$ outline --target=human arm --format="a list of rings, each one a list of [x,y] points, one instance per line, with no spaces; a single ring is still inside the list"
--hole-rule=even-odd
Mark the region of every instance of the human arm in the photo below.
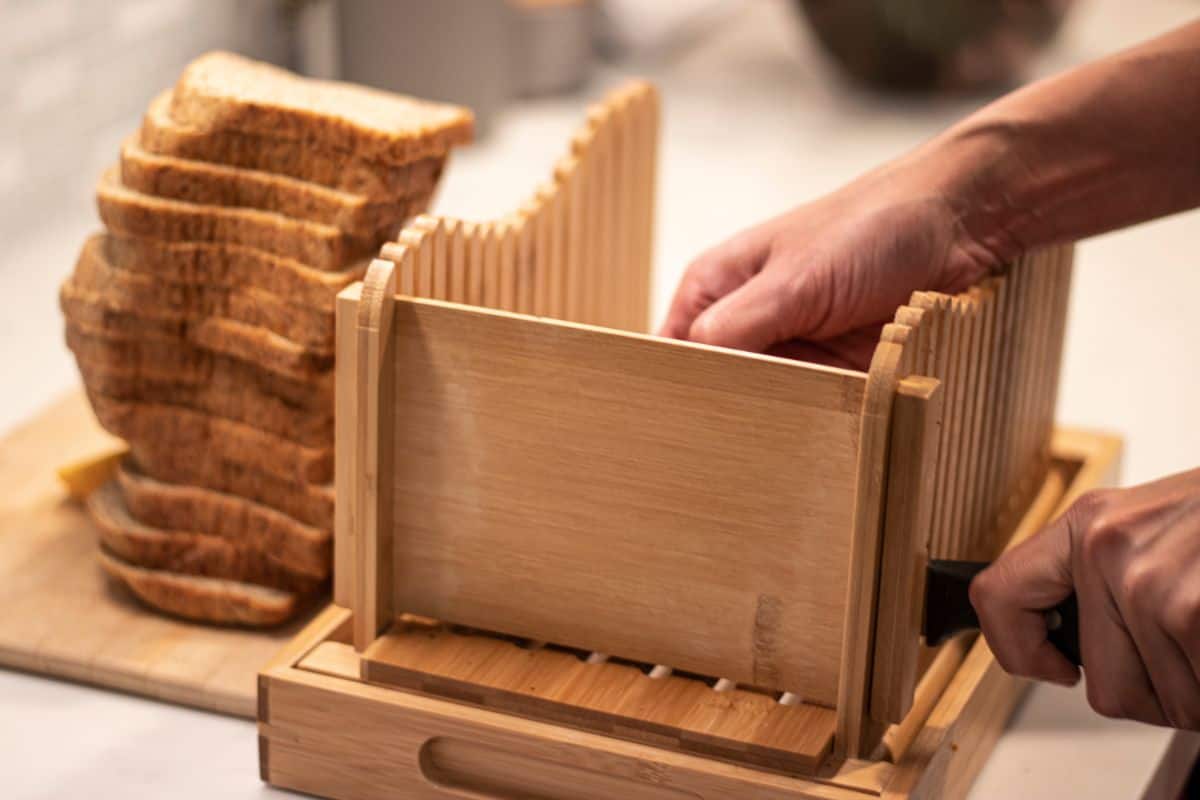
[[[1135,47],[1019,90],[989,105],[913,151],[866,174],[841,189],[748,230],[702,255],[690,266],[677,291],[661,334],[754,351],[772,350],[858,368],[868,364],[878,328],[917,289],[957,292],[1033,247],[1080,238],[1200,205],[1200,25],[1199,21]]]

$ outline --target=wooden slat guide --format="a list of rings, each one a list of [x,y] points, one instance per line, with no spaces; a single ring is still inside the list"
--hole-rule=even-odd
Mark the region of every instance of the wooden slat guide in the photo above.
[[[567,651],[529,642],[519,642],[412,618],[401,618],[362,655],[362,673],[364,680],[402,688],[673,749],[787,772],[812,773],[824,760],[832,743],[835,715],[831,709],[801,703],[781,704],[780,694],[743,690],[726,681],[654,670],[651,665],[616,661],[600,654]]]
[[[444,300],[643,332],[649,321],[655,171],[659,116],[657,92],[650,84],[635,80],[590,107],[585,124],[572,139],[571,152],[555,163],[549,179],[535,188],[528,200],[502,220],[471,222],[431,214],[418,217],[381,250],[380,257],[396,263],[398,292],[406,296]]]
[[[392,448],[397,455],[393,478],[394,608],[477,627],[533,637],[799,694],[808,701],[833,705],[838,676],[859,419],[864,375],[762,356],[737,355],[706,347],[480,309],[399,298],[394,323],[396,391]]]
[[[68,499],[54,474],[58,465],[111,448],[116,440],[99,428],[81,391],[67,396],[0,441],[0,481],[6,489],[0,495],[0,665],[70,679],[244,717],[254,717],[256,673],[305,623],[309,614],[279,630],[255,631],[217,627],[178,620],[144,608],[125,590],[108,582],[96,559],[97,533],[81,505]]]

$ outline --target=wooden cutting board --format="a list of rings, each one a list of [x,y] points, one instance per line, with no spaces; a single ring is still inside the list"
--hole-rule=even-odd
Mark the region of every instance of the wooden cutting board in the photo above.
[[[52,405],[36,417],[0,439],[0,665],[84,682],[248,718],[255,717],[257,671],[306,623],[312,612],[287,626],[267,632],[205,626],[163,616],[144,607],[122,587],[108,580],[96,562],[97,535],[80,503],[70,499],[54,474],[58,466],[109,449],[115,440],[99,428],[82,392],[75,392]]]

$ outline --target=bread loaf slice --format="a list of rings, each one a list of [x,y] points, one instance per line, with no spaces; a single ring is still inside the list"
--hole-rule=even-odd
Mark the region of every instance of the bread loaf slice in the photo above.
[[[364,196],[373,201],[389,202],[423,192],[425,186],[435,187],[444,169],[447,154],[437,154],[402,165],[367,160],[351,152],[322,149],[307,142],[277,138],[269,134],[246,133],[235,131],[207,131],[181,125],[170,117],[172,93],[167,91],[154,98],[144,116],[139,136],[139,145],[147,152],[283,175]]]
[[[281,624],[293,616],[301,607],[299,599],[294,593],[223,579],[200,577],[138,567],[102,550],[98,553],[100,565],[109,576],[122,584],[147,606],[184,618],[202,622],[253,627],[267,627]]]
[[[353,262],[376,252],[387,236],[361,237],[345,234],[333,226],[288,218],[280,214],[254,209],[205,205],[155,197],[131,190],[121,183],[118,168],[112,167],[103,174],[97,185],[96,194],[100,217],[108,228],[127,234],[171,241],[226,242],[252,247],[286,258],[292,258],[316,269],[341,270]]]
[[[110,481],[89,495],[87,505],[89,515],[98,529],[100,540],[106,551],[132,565],[175,573],[227,579],[264,586],[304,595],[317,591],[323,583],[320,579],[298,574],[279,561],[273,553],[240,542],[183,528],[170,530],[153,527],[137,520],[129,513],[117,482]]]
[[[174,87],[170,116],[182,124],[208,131],[237,130],[302,141],[322,148],[354,152],[370,159],[401,164],[434,154],[446,153],[453,146],[469,143],[473,136],[473,115],[463,107],[430,102],[352,84],[304,78],[286,70],[227,52],[216,51],[200,56],[187,66]]]
[[[80,328],[69,322],[66,327],[66,343],[75,355],[91,364],[101,365],[112,374],[195,388],[209,386],[215,391],[244,391],[267,398],[277,398],[281,404],[305,412],[332,414],[334,373],[324,373],[314,380],[298,380],[277,374],[241,360],[195,347],[184,341],[149,338],[108,337],[103,331]]]
[[[162,442],[143,441],[128,443],[134,462],[143,474],[165,483],[190,485],[248,499],[279,511],[315,528],[332,531],[333,525],[334,487],[330,484],[316,486],[282,479],[247,467],[243,464],[232,463],[209,457],[205,454],[182,454]]]
[[[101,393],[88,386],[87,394],[98,421],[105,430],[127,441],[135,451],[140,443],[151,442],[176,450],[180,456],[202,464],[213,463],[233,464],[292,482],[314,485],[329,483],[333,476],[333,443],[327,441],[323,447],[305,446],[246,424],[176,405],[121,400]]]
[[[167,281],[205,285],[216,288],[235,289],[251,287],[289,299],[296,305],[334,311],[336,294],[349,284],[362,279],[369,261],[360,261],[340,271],[315,270],[293,259],[282,258],[254,248],[228,243],[170,242],[109,231],[105,234],[97,234],[90,238],[101,242],[108,263],[118,268],[148,274]]]
[[[70,281],[74,287],[101,297],[107,307],[153,319],[176,321],[202,320],[217,317],[268,329],[304,347],[326,352],[334,350],[334,314],[330,311],[295,305],[276,295],[251,287],[228,290],[199,284],[174,282],[147,274],[114,267],[108,262],[101,242],[93,238],[86,242],[78,258]]]
[[[319,184],[266,172],[150,153],[140,147],[134,137],[122,144],[119,175],[124,186],[144,194],[200,204],[256,208],[335,227],[344,232],[363,237],[394,237],[412,208],[425,208],[433,192],[433,183],[416,187],[408,194],[384,201],[372,201],[368,197],[325,187]]]
[[[127,457],[117,468],[117,476],[126,507],[134,518],[148,525],[169,529],[193,530],[221,537],[270,554],[291,571],[320,580],[327,579],[331,572],[332,538],[330,531],[318,529],[259,503],[200,487],[171,484],[157,481],[142,473]]]
[[[289,378],[307,382],[327,373],[333,368],[334,355],[332,351],[316,351],[302,346],[267,329],[217,317],[200,320],[163,320],[149,319],[111,306],[102,295],[81,290],[69,279],[60,288],[60,306],[69,324],[88,334],[100,335],[113,339],[187,343],[194,347],[229,356]]]
[[[74,330],[68,330],[68,341],[85,385],[95,393],[127,402],[183,407],[251,426],[296,443],[311,447],[327,446],[334,438],[334,422],[331,405],[320,411],[308,410],[291,405],[279,397],[262,392],[252,383],[242,383],[228,379],[228,373],[223,373],[221,380],[206,383],[192,382],[170,377],[172,366],[169,362],[149,371],[109,357],[102,338],[99,347],[90,347]],[[155,377],[155,371],[168,377]]]

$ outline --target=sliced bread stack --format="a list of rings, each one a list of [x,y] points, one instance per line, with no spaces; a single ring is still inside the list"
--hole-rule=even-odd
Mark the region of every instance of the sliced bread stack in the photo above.
[[[89,496],[88,506],[101,537],[101,565],[149,605],[180,616],[222,624],[267,625],[283,622],[325,585],[331,572],[333,429],[334,301],[337,291],[362,276],[367,259],[413,215],[426,210],[451,148],[471,140],[473,119],[467,110],[339,83],[311,80],[228,53],[210,53],[189,64],[173,88],[151,102],[140,131],[124,142],[118,163],[99,179],[97,201],[106,230],[89,238],[60,294],[69,343],[100,424],[129,443],[131,454],[115,479]]]

